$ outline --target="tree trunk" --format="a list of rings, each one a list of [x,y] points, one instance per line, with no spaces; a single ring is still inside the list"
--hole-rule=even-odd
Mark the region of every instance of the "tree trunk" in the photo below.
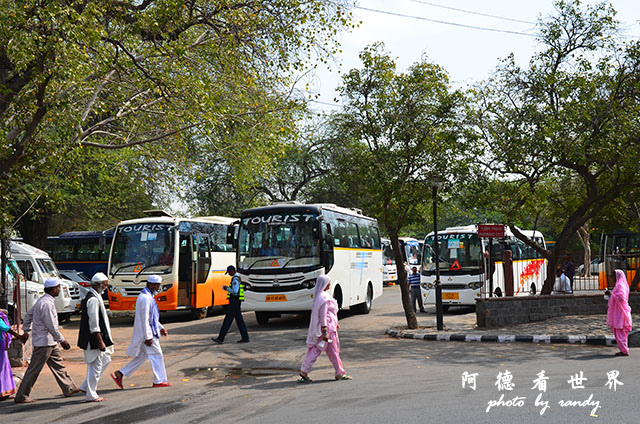
[[[581,226],[577,232],[579,238],[583,246],[584,250],[584,276],[587,277],[591,276],[590,266],[591,260],[590,233],[589,235],[588,230],[588,226],[586,222],[583,226]]]
[[[20,219],[17,224],[16,227],[20,233],[24,242],[40,249],[45,250],[45,247],[51,220],[50,215],[43,215],[39,214],[36,218],[30,213],[28,213]]]
[[[398,229],[391,229],[387,227],[387,231],[389,235],[396,263],[398,282],[400,287],[402,304],[404,310],[408,328],[411,329],[417,329],[418,325],[417,318],[411,302],[406,270],[404,266],[403,259],[398,236]]]

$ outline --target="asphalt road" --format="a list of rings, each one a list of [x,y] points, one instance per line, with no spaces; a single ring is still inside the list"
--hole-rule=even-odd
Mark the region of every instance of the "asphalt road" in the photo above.
[[[636,402],[640,387],[634,349],[628,358],[613,357],[616,348],[594,346],[440,342],[390,338],[383,334],[387,327],[404,324],[398,287],[388,287],[369,315],[345,315],[340,321],[341,354],[345,369],[354,377],[352,381],[334,381],[332,367],[325,356],[321,356],[311,373],[313,384],[296,384],[297,371],[306,351],[304,343],[308,321],[304,316],[289,316],[273,320],[267,327],[258,327],[252,313],[245,314],[251,338],[250,344],[235,344],[239,336],[234,326],[224,345],[214,345],[209,338],[216,335],[222,320],[221,313],[201,321],[189,321],[183,316],[162,316],[170,335],[162,341],[172,388],[151,388],[150,366],[146,364],[131,379],[125,379],[125,390],[118,390],[107,374],[101,379],[99,393],[109,399],[102,404],[87,404],[82,397],[62,398],[50,372],[45,369],[32,395],[39,401],[29,406],[0,401],[1,422],[128,423],[157,422],[164,423],[319,423],[328,421],[350,423],[557,423],[638,423]],[[124,354],[131,332],[132,319],[120,319],[112,323],[117,352],[107,372],[111,372],[128,362]],[[74,348],[64,354],[72,377],[80,384],[85,370],[80,349]],[[476,375],[476,390],[461,385],[464,371]],[[444,321],[460,319],[472,311],[452,308]],[[617,391],[607,386],[607,372],[619,370]],[[545,393],[534,387],[534,381],[543,369],[547,378]],[[77,333],[77,318],[63,329],[67,338],[74,340]],[[568,381],[581,371],[583,388],[573,388]],[[419,316],[420,324],[433,325],[436,317],[432,313]],[[496,384],[499,374],[507,376],[502,391]]]

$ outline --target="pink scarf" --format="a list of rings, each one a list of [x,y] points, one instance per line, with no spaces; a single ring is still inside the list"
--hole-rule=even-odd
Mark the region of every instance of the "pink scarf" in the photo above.
[[[321,328],[320,309],[326,302],[332,300],[331,296],[325,289],[331,280],[327,275],[322,275],[317,278],[316,286],[314,287],[313,302],[307,339],[306,340],[307,345],[313,346],[317,344],[322,334]]]
[[[629,293],[629,286],[624,272],[620,270],[616,270],[616,284],[612,292],[608,301],[608,311],[606,324],[612,329],[623,329],[629,331],[632,326],[632,322],[631,309],[628,303]]]

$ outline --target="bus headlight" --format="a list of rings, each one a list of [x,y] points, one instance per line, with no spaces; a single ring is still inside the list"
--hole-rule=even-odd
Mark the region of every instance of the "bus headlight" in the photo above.
[[[484,284],[480,281],[476,281],[478,282],[473,282],[468,284],[468,287],[472,289],[479,289]]]
[[[123,291],[119,290],[121,289],[117,287],[112,285],[109,285],[108,288],[109,291],[114,294],[123,295],[124,297],[124,295]]]
[[[316,283],[316,279],[310,279],[312,280],[307,280],[302,283],[302,287],[308,289],[315,287]]]
[[[166,284],[162,286],[162,292],[165,292],[169,290],[173,287],[173,286],[172,282],[171,284]]]

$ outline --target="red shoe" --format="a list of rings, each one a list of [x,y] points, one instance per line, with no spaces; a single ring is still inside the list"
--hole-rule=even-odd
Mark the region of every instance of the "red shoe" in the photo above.
[[[122,378],[123,377],[117,377],[115,373],[111,373],[111,376],[117,386],[121,389],[123,389]]]
[[[156,388],[157,387],[171,387],[172,385],[173,384],[167,381],[166,381],[164,382],[158,383],[154,383],[152,387]]]

